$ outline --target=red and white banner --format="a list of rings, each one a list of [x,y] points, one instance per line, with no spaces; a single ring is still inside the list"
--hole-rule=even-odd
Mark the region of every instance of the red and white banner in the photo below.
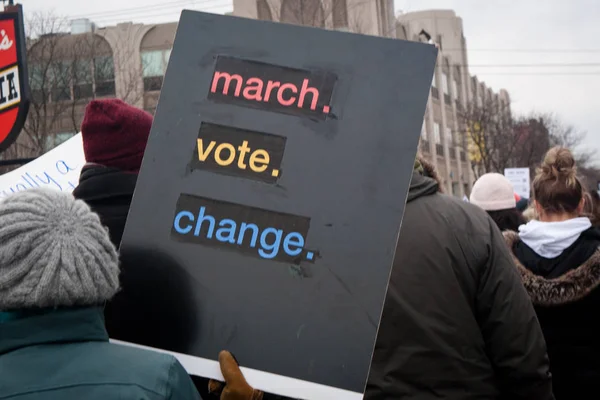
[[[26,52],[22,10],[20,5],[6,7],[4,12],[0,13],[0,152],[10,146],[17,138],[26,120],[30,100],[26,62]]]

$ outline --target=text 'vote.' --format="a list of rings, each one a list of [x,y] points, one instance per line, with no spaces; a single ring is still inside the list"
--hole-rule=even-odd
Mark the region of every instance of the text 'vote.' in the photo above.
[[[281,175],[281,165],[284,153],[286,141],[285,137],[242,129],[207,123],[202,123],[197,140],[191,164],[192,169],[201,169],[223,174],[241,177],[275,184]]]

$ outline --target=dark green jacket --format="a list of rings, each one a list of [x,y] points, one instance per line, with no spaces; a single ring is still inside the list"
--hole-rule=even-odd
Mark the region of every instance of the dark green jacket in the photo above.
[[[58,311],[16,319],[8,322],[0,323],[0,399],[37,400],[110,400],[114,399],[155,400],[163,399],[196,400],[200,398],[187,373],[178,361],[171,356],[131,347],[109,344],[101,308],[86,308],[74,310]]]
[[[533,307],[517,273],[501,233],[488,215],[476,206],[438,193],[438,182],[416,173],[412,179],[371,367],[365,399],[370,400],[548,400],[553,399],[549,364],[544,338]]]

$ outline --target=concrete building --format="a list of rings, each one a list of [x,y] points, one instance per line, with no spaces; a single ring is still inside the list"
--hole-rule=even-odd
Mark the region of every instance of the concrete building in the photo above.
[[[436,166],[444,182],[446,192],[461,197],[470,193],[474,179],[474,175],[469,158],[467,134],[459,116],[459,111],[476,102],[480,107],[491,101],[503,112],[510,112],[510,98],[505,90],[495,93],[483,83],[469,73],[466,41],[463,29],[462,19],[450,10],[430,10],[403,14],[397,17],[397,39],[437,43],[439,50],[438,59],[423,125],[421,139],[421,153]]]
[[[447,193],[462,196],[470,193],[474,177],[469,156],[467,139],[459,117],[459,110],[474,102],[482,104],[491,99],[503,109],[510,110],[510,100],[507,91],[493,92],[469,73],[465,38],[461,19],[450,10],[437,10],[408,13],[395,17],[393,0],[233,0],[233,15],[244,17],[307,25],[401,39],[437,43],[440,50],[422,131],[421,151],[438,169]],[[125,23],[99,29],[89,20],[76,20],[70,34],[53,34],[42,37],[30,47],[29,55],[31,86],[34,99],[26,127],[29,137],[44,136],[43,150],[53,147],[79,130],[85,106],[90,99],[100,97],[118,97],[151,112],[155,110],[174,39],[177,23],[152,25]],[[51,59],[47,59],[48,48],[56,48]],[[23,148],[33,147],[28,142]],[[42,143],[39,138],[33,140]]]
[[[395,38],[394,0],[233,0],[234,9],[232,15],[242,17],[325,28],[330,29],[349,31],[378,36]]]
[[[436,166],[443,180],[445,191],[456,196],[469,195],[474,179],[474,175],[469,157],[467,136],[460,120],[458,111],[474,101],[481,106],[491,99],[498,105],[499,110],[510,110],[510,98],[505,90],[495,93],[469,74],[466,43],[461,19],[452,10],[433,10],[403,14],[395,18],[393,0],[234,0],[233,15],[250,18],[300,24],[415,41],[437,43],[440,50],[422,131],[421,153]]]

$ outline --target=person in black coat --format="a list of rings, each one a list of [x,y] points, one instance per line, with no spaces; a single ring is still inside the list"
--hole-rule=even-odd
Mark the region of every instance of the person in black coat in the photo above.
[[[553,148],[548,153],[533,183],[534,205],[539,218],[521,227],[518,232],[505,232],[505,238],[512,251],[514,261],[535,307],[547,344],[556,400],[582,400],[598,398],[597,386],[600,379],[600,325],[596,320],[600,304],[600,230],[593,227],[589,218],[581,217],[584,207],[584,187],[576,175],[576,166],[571,152],[564,148]]]
[[[379,330],[365,396],[367,400],[417,399],[424,400],[511,399],[552,400],[552,385],[545,342],[531,302],[512,263],[501,233],[490,217],[479,207],[442,194],[434,170],[422,160],[415,165]]]
[[[105,321],[107,330],[111,339],[182,353],[188,353],[196,334],[197,318],[192,291],[189,285],[190,278],[184,270],[169,257],[154,251],[121,254],[121,290],[105,307]],[[125,228],[127,218],[153,119],[149,113],[129,105],[119,99],[104,99],[91,101],[87,106],[81,129],[86,164],[82,170],[78,186],[73,191],[74,197],[85,201],[108,229],[111,241],[119,250]],[[225,386],[218,385],[227,395],[221,398],[237,398],[238,392],[246,393],[253,398],[262,398],[263,394],[247,385],[228,353],[224,351],[219,357],[222,370],[235,378]],[[216,398],[208,393],[209,379],[191,376],[203,399]]]
[[[74,197],[85,201],[108,229],[111,241],[119,250],[145,149],[154,118],[149,113],[129,105],[118,99],[103,99],[90,102],[87,107],[81,129],[86,164],[82,170],[78,186],[73,191]],[[105,308],[105,323],[111,339],[179,352],[186,352],[193,340],[196,313],[193,306],[193,295],[187,284],[189,277],[170,258],[155,252],[130,255],[126,260],[121,255],[121,290]]]

